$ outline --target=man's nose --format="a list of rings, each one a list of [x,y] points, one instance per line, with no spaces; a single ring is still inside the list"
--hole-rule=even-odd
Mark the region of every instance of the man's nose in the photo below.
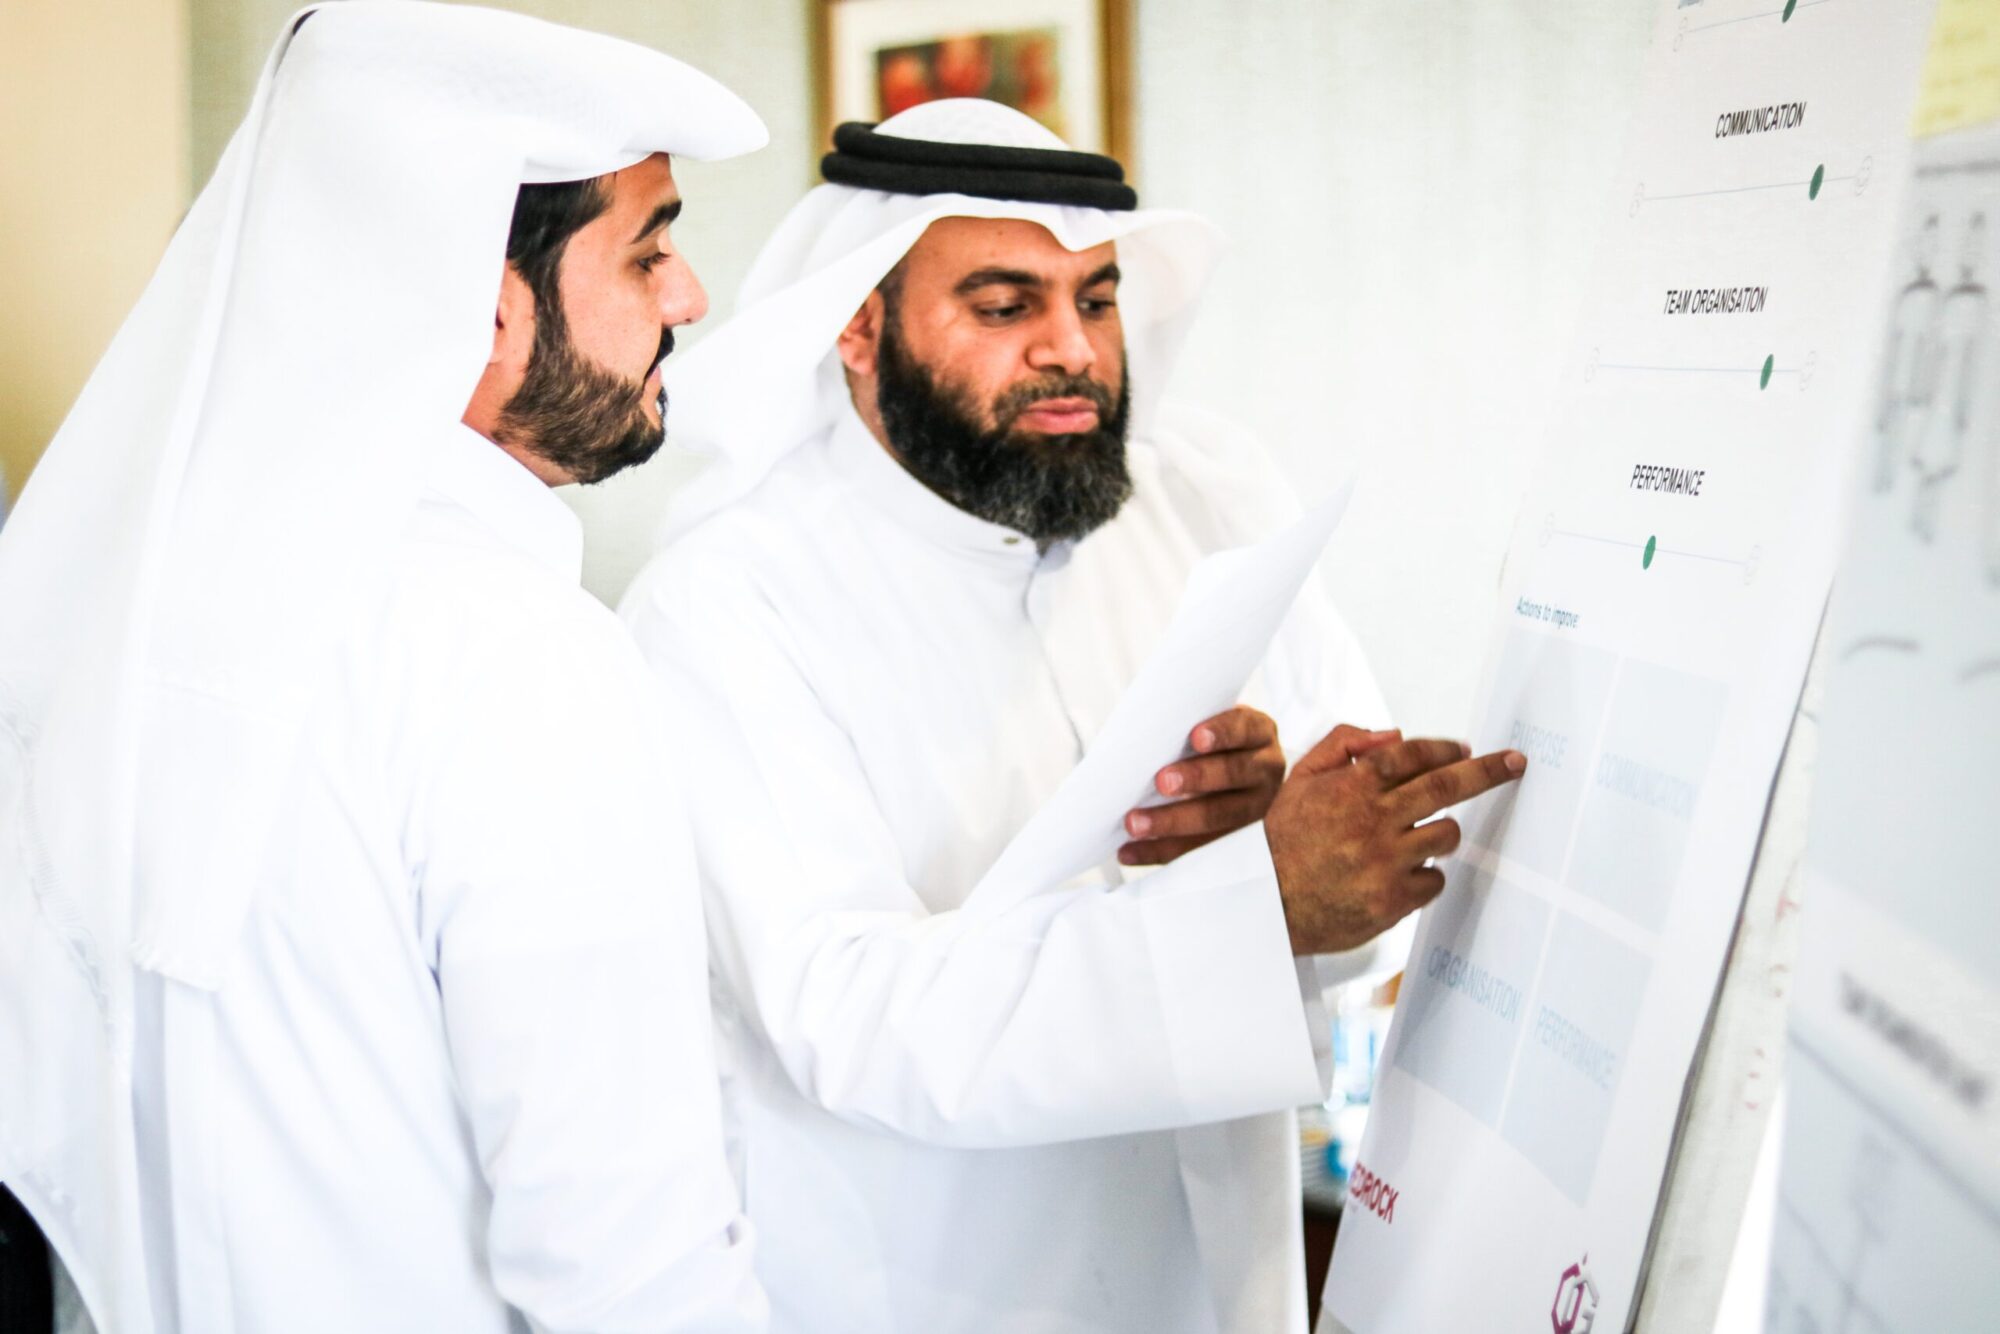
[[[1038,370],[1059,370],[1068,374],[1079,375],[1088,371],[1095,363],[1096,354],[1078,311],[1068,308],[1061,308],[1051,312],[1037,331],[1037,336],[1028,349],[1028,363]]]
[[[692,267],[683,259],[663,267],[667,272],[661,295],[661,312],[663,323],[671,327],[696,323],[706,316],[709,307],[706,291]]]

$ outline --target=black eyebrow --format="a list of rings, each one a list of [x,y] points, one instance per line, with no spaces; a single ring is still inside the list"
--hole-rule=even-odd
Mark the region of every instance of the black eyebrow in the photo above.
[[[638,244],[662,228],[676,221],[682,212],[683,201],[678,198],[657,206],[628,244]]]
[[[1027,271],[993,267],[978,269],[964,278],[954,288],[955,294],[964,296],[988,286],[1003,285],[1038,290],[1044,286],[1044,280],[1040,276]],[[1107,263],[1089,275],[1080,285],[1080,290],[1094,287],[1106,282],[1117,283],[1122,276],[1116,261]]]
[[[954,288],[955,295],[967,295],[986,286],[1004,285],[1038,289],[1044,284],[1039,276],[1027,271],[992,267],[976,270],[959,281]]]

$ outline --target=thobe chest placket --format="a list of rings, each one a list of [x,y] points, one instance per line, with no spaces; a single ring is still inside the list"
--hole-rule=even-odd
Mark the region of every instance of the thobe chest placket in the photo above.
[[[1072,665],[1050,634],[1050,607],[1061,572],[1068,565],[1070,546],[1061,544],[1044,553],[1028,573],[1021,599],[1021,610],[1047,672],[1052,690],[1075,741],[1076,759],[1080,761],[1098,720],[1078,716],[1080,685]]]
[[[1097,636],[1086,638],[1058,633],[1055,610],[1058,600],[1074,592],[1073,543],[1058,543],[1044,552],[1029,573],[1022,597],[1022,612],[1048,674],[1051,689],[1075,742],[1075,761],[1081,761],[1091,741],[1107,720],[1123,685],[1113,664],[1106,661],[1105,647]],[[1097,868],[1106,884],[1124,883],[1125,870],[1113,854]],[[1100,624],[1095,617],[1086,623]]]
[[[1030,538],[951,506],[908,473],[851,414],[837,425],[824,455],[826,486],[846,494],[848,507],[820,533],[822,540],[838,543],[855,515],[866,516],[854,533],[860,578],[876,596],[848,605],[845,586],[799,610],[824,633],[843,641],[858,633],[878,650],[866,671],[843,672],[843,686],[821,686],[840,703],[839,713],[905,853],[905,869],[933,909],[954,908],[1054,784],[1079,761],[1125,685],[1120,655],[1105,651],[1113,608],[1100,606],[1106,573],[1065,542],[1039,553]],[[848,606],[845,615],[829,621],[819,615],[831,602]]]

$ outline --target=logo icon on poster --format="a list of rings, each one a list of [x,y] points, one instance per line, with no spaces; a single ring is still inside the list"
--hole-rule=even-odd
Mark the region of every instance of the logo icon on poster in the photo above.
[[[1587,1334],[1591,1330],[1598,1302],[1598,1292],[1587,1270],[1587,1252],[1583,1258],[1567,1267],[1561,1275],[1551,1314],[1554,1334]]]

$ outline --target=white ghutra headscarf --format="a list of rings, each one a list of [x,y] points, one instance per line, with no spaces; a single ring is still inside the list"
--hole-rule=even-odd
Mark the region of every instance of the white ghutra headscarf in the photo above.
[[[1073,252],[1116,241],[1121,272],[1120,301],[1133,389],[1132,430],[1137,436],[1149,425],[1221,247],[1218,232],[1197,214],[1166,210],[1121,211],[946,193],[911,195],[826,183],[813,189],[786,216],[758,256],[740,290],[736,314],[667,370],[673,440],[716,461],[675,495],[659,538],[667,544],[718,510],[749,493],[790,450],[828,430],[849,397],[834,346],[838,335],[868,295],[937,219],[952,216],[1023,219],[1041,224]],[[983,99],[949,99],[919,105],[879,124],[877,134],[939,143],[1047,150],[1066,150],[1060,138],[1024,114]]]
[[[144,1334],[151,1324],[139,1231],[131,1098],[134,974],[141,968],[194,987],[217,988],[245,916],[298,739],[347,613],[378,587],[419,492],[418,444],[459,422],[486,363],[512,211],[520,184],[593,178],[661,152],[715,159],[761,147],[766,131],[749,107],[702,73],[638,46],[505,13],[401,0],[356,0],[305,10],[285,26],[246,118],[0,533],[0,1178],[29,1206],[74,1274],[101,1327]]]

